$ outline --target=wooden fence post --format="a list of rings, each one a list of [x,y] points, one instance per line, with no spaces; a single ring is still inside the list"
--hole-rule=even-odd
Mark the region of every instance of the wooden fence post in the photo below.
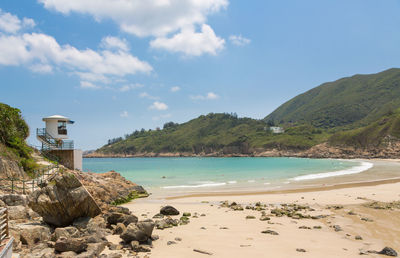
[[[14,192],[14,180],[15,179],[11,178],[11,182],[12,186],[11,185],[12,190],[11,188],[12,191],[12,195]]]

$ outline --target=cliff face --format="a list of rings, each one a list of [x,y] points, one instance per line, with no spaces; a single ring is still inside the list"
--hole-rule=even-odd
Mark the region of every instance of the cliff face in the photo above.
[[[0,145],[0,178],[26,178],[27,176],[26,174],[17,161],[17,159],[14,154],[6,150],[5,146],[1,144]]]

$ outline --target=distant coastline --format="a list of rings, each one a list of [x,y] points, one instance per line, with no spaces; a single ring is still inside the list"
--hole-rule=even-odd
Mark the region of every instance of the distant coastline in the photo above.
[[[381,149],[365,149],[350,147],[332,147],[325,143],[324,144],[320,144],[306,150],[283,150],[273,149],[265,150],[257,149],[250,153],[230,153],[216,152],[208,153],[172,152],[168,152],[156,153],[152,152],[129,154],[92,152],[84,154],[84,158],[119,158],[152,157],[286,157],[309,158],[325,158],[348,159],[400,159],[400,145],[396,145],[391,148]]]

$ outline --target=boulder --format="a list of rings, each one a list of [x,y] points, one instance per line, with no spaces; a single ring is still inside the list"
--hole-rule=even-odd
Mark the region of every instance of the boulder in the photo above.
[[[388,256],[397,257],[397,253],[394,249],[389,247],[387,247],[383,248],[380,252],[377,253],[380,254]]]
[[[82,217],[94,217],[101,213],[101,211],[99,207],[92,197],[82,184],[76,177],[74,174],[67,172],[56,175],[53,180],[49,182],[47,186],[32,193],[28,198],[28,204],[31,209],[43,217],[43,220],[49,224],[59,227],[70,226],[75,219]]]
[[[123,233],[126,229],[126,226],[122,223],[118,223],[115,228],[113,232],[115,235],[119,235]]]
[[[151,220],[147,220],[145,221],[141,221],[136,224],[130,223],[126,229],[120,236],[125,242],[125,243],[129,243],[133,241],[145,242],[150,238],[155,225],[153,221]]]
[[[50,228],[46,225],[41,224],[37,223],[23,223],[25,224],[21,224],[15,225],[16,226],[11,229],[11,234],[17,239],[24,245],[31,247],[40,242],[42,242],[50,240],[50,237],[51,233]]]
[[[171,206],[166,206],[162,208],[161,207],[160,214],[165,215],[178,215],[180,214],[178,210],[175,208]]]
[[[65,252],[72,251],[76,253],[80,253],[86,251],[88,245],[85,239],[81,238],[71,238],[61,237],[56,241],[55,246],[55,250],[58,252]]]
[[[80,237],[80,233],[78,229],[74,227],[65,227],[63,228],[56,228],[52,236],[52,240],[55,241],[57,241],[60,237],[71,238],[76,238]]]
[[[100,253],[105,249],[106,245],[105,241],[101,243],[89,243],[87,247],[87,251],[80,254],[75,257],[77,258],[94,258],[99,257]]]
[[[11,194],[7,194],[0,196],[0,200],[1,200],[8,206],[26,206],[27,204],[27,198],[25,195]]]
[[[138,241],[132,241],[130,244],[131,249],[136,252],[148,252],[152,251],[147,247],[142,245],[140,245]]]
[[[17,206],[10,206],[8,207],[8,211],[9,219],[11,220],[28,219],[29,217],[28,211],[27,211],[26,207],[19,205]]]

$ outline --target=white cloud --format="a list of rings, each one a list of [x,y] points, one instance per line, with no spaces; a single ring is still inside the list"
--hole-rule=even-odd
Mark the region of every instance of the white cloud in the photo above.
[[[229,38],[229,39],[232,43],[233,44],[237,46],[244,46],[250,43],[251,41],[250,39],[243,37],[240,35],[231,35]]]
[[[13,66],[27,66],[34,72],[43,73],[50,72],[56,67],[77,75],[84,81],[99,82],[108,83],[113,80],[118,81],[124,76],[131,75],[138,73],[149,73],[154,69],[146,62],[141,60],[124,50],[128,47],[124,45],[116,38],[106,38],[103,42],[114,49],[105,49],[101,51],[97,51],[90,49],[80,50],[70,45],[61,45],[51,36],[41,33],[19,33],[19,29],[26,24],[33,26],[34,22],[28,19],[20,20],[18,17],[8,13],[1,13],[0,24],[0,28],[8,33],[0,33],[0,65]]]
[[[80,83],[80,87],[84,89],[99,89],[100,87],[96,85],[91,82],[85,81],[81,81]]]
[[[216,94],[212,92],[209,92],[205,95],[200,95],[190,96],[191,99],[196,100],[214,100],[219,98],[220,97]]]
[[[208,54],[215,55],[224,48],[225,40],[216,36],[212,28],[208,24],[203,24],[201,28],[201,32],[195,32],[194,27],[189,28],[185,29],[169,38],[165,37],[156,38],[149,43],[152,48],[164,49],[173,52],[179,52],[183,53],[188,56],[199,56],[204,54]]]
[[[172,92],[176,92],[180,90],[180,87],[178,86],[173,86],[175,87],[171,87],[170,91]]]
[[[208,47],[215,46],[216,40],[219,47],[221,44],[221,39],[216,36],[210,27],[213,35],[204,35],[206,32],[196,33],[192,32],[187,34],[185,31],[190,28],[205,24],[209,15],[216,13],[226,8],[229,4],[228,0],[135,0],[42,0],[38,0],[47,9],[56,11],[67,15],[73,12],[92,15],[98,21],[110,19],[117,23],[122,31],[141,37],[145,37],[150,36],[160,38],[162,42],[156,41],[156,46],[163,46],[172,44],[171,40],[175,41],[180,40],[188,40],[188,43],[180,43],[180,46],[184,45],[188,53],[187,45],[194,44],[194,48],[199,48],[196,41],[192,41],[193,36],[201,37],[203,41],[207,41]],[[164,47],[158,47],[168,50],[176,52],[176,48]],[[217,49],[210,51],[200,51],[200,53],[216,53]],[[176,34],[169,39],[165,37],[172,34]],[[198,54],[189,54],[192,55],[200,55]]]
[[[120,115],[120,117],[121,117],[125,118],[129,116],[128,112],[127,111],[123,111]]]
[[[144,87],[144,85],[142,84],[137,83],[133,84],[130,84],[124,85],[119,89],[121,92],[125,92],[135,89]]]
[[[157,101],[156,101],[148,108],[150,109],[163,111],[161,110],[167,110],[168,108],[168,107],[165,103]]]
[[[125,39],[121,39],[116,37],[109,36],[102,39],[101,44],[102,47],[108,49],[113,49],[125,51],[129,51],[129,47],[127,42]]]
[[[159,97],[153,96],[147,93],[147,92],[143,92],[139,94],[140,99],[141,98],[145,98],[153,100],[155,100],[159,99]]]
[[[30,28],[35,26],[35,22],[33,20],[29,18],[25,18],[21,21],[18,17],[10,13],[4,12],[0,9],[0,30],[1,30],[7,33],[16,33],[23,28]]]

